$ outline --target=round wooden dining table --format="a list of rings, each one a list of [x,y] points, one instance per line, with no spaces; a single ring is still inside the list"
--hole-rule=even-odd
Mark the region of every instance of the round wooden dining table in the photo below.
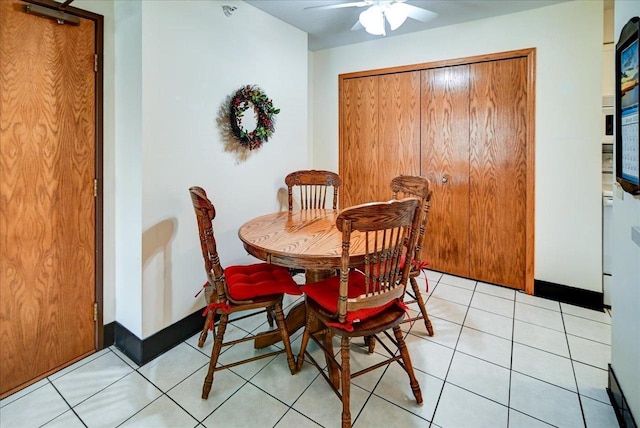
[[[265,262],[291,268],[304,269],[307,283],[318,281],[337,274],[337,270],[340,269],[342,252],[342,233],[336,228],[336,220],[340,211],[332,209],[307,209],[303,210],[278,212],[257,217],[243,224],[238,231],[238,235],[248,253]],[[290,335],[305,324],[305,308],[303,303],[293,307],[286,316],[287,329]],[[358,238],[359,232],[353,232],[350,250],[350,263],[352,267],[364,265],[364,242]],[[277,331],[258,336],[254,344],[254,348],[262,348],[281,340]]]
[[[342,245],[342,234],[336,227],[336,220],[340,211],[332,209],[308,209],[304,210],[278,212],[261,216],[248,221],[240,227],[238,235],[248,253],[261,260],[270,263],[291,268],[305,269],[306,274],[306,283],[315,282],[335,274],[341,265]],[[359,232],[353,232],[350,249],[350,265],[355,266],[360,266],[364,264],[364,243],[358,238]]]

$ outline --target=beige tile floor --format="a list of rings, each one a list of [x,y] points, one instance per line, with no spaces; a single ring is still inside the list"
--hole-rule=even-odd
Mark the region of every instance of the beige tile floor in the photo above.
[[[355,379],[351,399],[353,427],[390,427],[618,427],[617,421],[606,392],[607,365],[610,360],[610,315],[519,293],[509,289],[428,271],[430,289],[424,296],[437,335],[428,338],[423,322],[403,325],[424,400],[420,407],[413,399],[406,376],[400,367],[394,364]],[[341,404],[313,366],[307,363],[299,374],[291,377],[283,355],[217,372],[210,397],[206,401],[199,398],[212,344],[211,334],[204,348],[197,348],[197,334],[140,368],[113,346],[103,350],[31,386],[0,401],[0,427],[256,427],[339,427]],[[238,328],[227,330],[229,335],[242,335],[255,328],[262,328],[263,317],[255,317]],[[221,362],[230,361],[240,353],[254,352],[250,343],[233,346],[221,355]],[[377,360],[379,356],[356,351],[352,353],[353,370]],[[294,353],[299,347],[300,331],[293,338]]]

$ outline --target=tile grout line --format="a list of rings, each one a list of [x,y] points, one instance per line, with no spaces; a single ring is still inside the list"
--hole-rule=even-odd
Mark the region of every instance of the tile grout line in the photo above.
[[[537,326],[536,324],[532,324],[521,320],[517,320],[515,316],[515,305],[518,300],[514,299],[514,313],[512,325],[511,352],[510,358],[509,381],[508,401],[507,410],[507,428],[509,425],[511,409],[515,411],[546,424],[550,424],[550,423],[535,416],[533,416],[511,407],[511,403],[512,381],[514,372],[547,384],[557,388],[560,388],[569,392],[575,392],[549,382],[519,371],[513,369],[513,356],[514,344],[519,344],[534,349],[564,358],[566,357],[535,347],[515,341],[515,322],[519,321],[525,324]],[[551,331],[559,331],[541,326],[537,327],[542,327]],[[547,309],[536,305],[528,305],[531,306],[535,306],[540,308]]]
[[[454,345],[452,356],[446,371],[443,381],[443,385],[441,389],[435,404],[434,409],[433,415],[431,421],[430,426],[434,424],[435,417],[437,413],[439,403],[442,397],[443,392],[447,382],[446,380],[447,378],[457,351],[457,347],[462,333],[462,329],[464,326],[464,322],[466,319],[469,310],[471,299],[466,309],[465,315],[463,319],[460,331],[456,340],[455,347]],[[436,287],[440,284],[439,280],[433,291],[435,291]],[[475,291],[475,284],[474,288],[473,292]],[[472,292],[472,297],[474,296]]]
[[[384,369],[382,374],[372,389],[369,396],[354,421],[359,417],[370,398],[375,395],[379,399],[383,400],[391,405],[396,407],[400,410],[411,414],[431,424],[432,421],[425,418],[415,413],[410,410],[403,407],[389,400],[385,397],[375,393],[375,390],[388,370],[391,365],[392,364],[388,364]],[[415,322],[410,323],[410,327],[404,334],[404,339],[406,340],[410,333],[414,336],[418,336],[410,332]],[[414,367],[414,371],[418,371],[426,374],[435,378],[435,376],[430,375]],[[387,355],[384,355],[380,352],[374,350],[374,352],[384,357]],[[400,352],[399,349],[396,353]],[[426,306],[426,300],[425,303]],[[413,360],[412,363],[413,366]]]
[[[75,408],[113,385],[118,382],[135,372],[138,371],[132,367],[123,360],[114,352],[111,349],[107,348],[105,349],[109,349],[109,353],[112,353],[126,364],[126,365],[132,370],[121,377],[101,388],[97,391],[91,394],[80,401],[73,406],[70,405],[71,408]],[[65,376],[74,372],[75,369],[55,379],[56,381],[63,378]],[[108,354],[106,353],[97,358],[92,359],[90,362],[94,361]],[[53,382],[54,381],[50,381],[52,385],[58,391]],[[58,393],[62,396],[60,392]],[[79,366],[81,367],[85,365]]]
[[[574,359],[572,355],[580,349],[575,349],[573,353],[569,343],[571,338],[578,338],[592,343],[611,347],[610,344],[601,342],[588,337],[578,336],[567,332],[567,321],[571,325],[579,320],[584,320],[594,322],[605,325],[611,324],[594,319],[588,318],[588,313],[577,315],[565,311],[563,307],[559,303],[559,310],[555,311],[546,307],[520,301],[512,300],[514,309],[514,315],[511,320],[511,342],[510,346],[511,350],[509,365],[509,384],[507,404],[507,427],[511,421],[510,417],[512,391],[513,374],[517,374],[534,379],[554,387],[570,392],[576,393],[582,416],[583,425],[587,426],[585,407],[585,402],[587,398],[606,404],[610,404],[586,395],[583,397],[578,386],[578,383],[576,367],[581,368],[577,363],[579,363],[587,367],[603,371],[601,367]],[[137,372],[144,380],[152,385],[161,392],[161,394],[132,415],[126,418],[124,421],[117,424],[119,426],[126,423],[146,409],[164,395],[192,418],[196,421],[196,425],[201,427],[205,419],[211,416],[221,406],[226,403],[242,389],[248,383],[262,392],[273,398],[277,401],[284,404],[287,408],[283,415],[274,424],[274,426],[281,424],[283,419],[292,411],[298,415],[310,420],[309,416],[293,408],[293,405],[300,400],[300,398],[310,387],[320,375],[318,373],[306,386],[301,384],[304,388],[298,397],[294,400],[290,406],[271,394],[261,388],[252,382],[259,373],[263,371],[268,363],[254,374],[246,378],[242,376],[238,375],[245,382],[235,391],[201,421],[195,417],[181,405],[167,394],[177,386],[181,384],[188,378],[208,364],[208,362],[185,377],[165,392],[164,392],[139,371],[144,366],[138,367],[133,366],[119,354],[115,350],[108,347],[102,355],[95,357],[62,375],[55,377],[56,382],[68,374],[74,373],[79,369],[94,361],[95,361],[111,352],[117,356],[119,361],[124,362],[132,371],[123,376],[80,401],[75,406],[71,406],[55,385],[51,377],[47,377],[45,383],[39,387],[5,405],[7,406],[29,396],[33,392],[38,391],[47,384],[52,385],[57,395],[61,397],[65,403],[82,424],[86,427],[87,425],[82,419],[76,411],[77,407],[81,405],[91,398],[123,379],[133,372]],[[571,362],[572,371],[576,389],[575,391],[570,390],[563,387],[516,370],[513,367],[514,351],[516,343],[520,345],[563,358],[568,358]],[[556,354],[547,350],[516,341],[515,338],[515,328],[516,322],[541,328],[546,330],[558,332],[563,334],[564,340],[558,335],[559,344],[563,341],[567,345],[568,356]],[[434,408],[432,416],[427,426],[437,427],[434,421],[438,406],[443,407],[441,401],[444,389],[447,383],[490,401],[501,405],[503,404],[486,397],[480,394],[447,381],[449,377],[454,357],[459,352],[463,354],[500,367],[502,366],[467,353],[457,349],[461,336],[462,331],[465,327],[464,324],[470,316],[471,302],[470,300],[466,307],[464,316],[460,324],[449,321],[446,318],[434,317],[460,326],[460,330],[454,343],[453,348],[434,341],[429,338],[422,338],[452,351],[452,356],[442,381],[442,387],[439,392]],[[515,319],[515,303],[523,303],[523,305],[527,305],[560,313],[564,332],[524,321]],[[370,401],[375,389],[380,383],[388,369],[387,366],[369,393],[365,388],[358,387],[368,392],[368,396],[354,420],[355,422],[362,414],[364,408]],[[478,281],[471,291],[472,300],[477,293],[507,300],[511,300],[500,296],[478,290]],[[410,411],[388,400],[384,396],[376,395],[376,397],[382,399],[403,411],[413,414],[426,420],[424,417],[417,415]],[[465,290],[469,290],[469,288],[461,287],[443,282],[439,279],[431,291],[435,291],[438,285],[444,285],[448,287],[454,287]],[[504,339],[506,337],[501,336],[471,327],[466,327],[472,330],[476,330],[482,333],[499,338]],[[208,355],[199,348],[195,348],[194,344],[190,343],[183,341],[190,349],[195,349],[202,355]],[[44,425],[49,424],[58,419],[68,411],[64,410],[63,412],[44,423]],[[474,309],[502,317],[509,318],[504,315],[480,308],[474,308]],[[531,418],[546,423],[548,422],[515,409],[514,411]],[[421,337],[419,334],[415,334],[411,332],[412,326],[405,333],[405,337],[412,333],[416,336]],[[425,302],[426,303],[432,297],[431,292]],[[244,328],[238,327],[242,332],[248,332]],[[594,323],[592,327],[600,329]],[[437,379],[434,375],[428,375]],[[261,325],[267,324],[264,321]],[[610,316],[610,312],[605,312]],[[447,336],[446,340],[449,340],[449,336]],[[459,305],[461,303],[453,302]],[[441,274],[440,278],[444,277]]]
[[[69,407],[73,414],[75,414],[78,419],[83,425],[85,428],[88,426],[75,410],[74,406],[71,406],[70,404],[54,384],[47,378],[51,385],[58,394]],[[64,414],[66,411],[61,414],[46,422],[46,423],[41,426],[43,426],[53,421]]]
[[[510,423],[511,409],[511,394],[512,390],[513,370],[513,355],[515,339],[515,320],[516,322],[515,314],[515,310],[516,296],[514,293],[513,307],[512,328],[511,337],[510,356],[509,379],[509,383],[507,403],[507,426],[508,428]]]
[[[120,424],[119,426],[123,424],[128,420],[132,418],[139,413],[163,396],[165,396],[183,410],[190,416],[200,424],[202,422],[176,401],[170,396],[169,397],[168,392],[172,390],[184,382],[190,377],[200,370],[209,364],[207,362],[186,376],[181,380],[165,392],[158,386],[149,379],[143,374],[136,370],[144,379],[160,391],[161,395],[149,403],[137,412],[132,415]],[[187,346],[192,346],[184,341],[183,341]]]
[[[580,392],[578,385],[577,377],[575,371],[575,367],[571,352],[571,348],[569,342],[568,334],[566,330],[564,315],[561,305],[559,305],[561,310],[560,312],[563,325],[565,332],[565,337],[567,342],[567,346],[573,374],[573,378],[576,386],[576,394],[578,398],[578,402],[580,407],[580,411],[582,416],[583,426],[587,427],[586,417],[584,411],[584,409]]]

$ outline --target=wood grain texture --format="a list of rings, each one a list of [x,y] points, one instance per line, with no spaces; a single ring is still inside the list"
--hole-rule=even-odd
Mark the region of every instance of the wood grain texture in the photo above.
[[[288,199],[288,210],[292,212],[294,204],[294,188],[297,188],[297,199],[301,209],[324,209],[327,205],[327,195],[330,199],[332,208],[337,210],[338,200],[338,192],[342,181],[338,175],[332,171],[320,170],[299,170],[288,174],[285,178],[285,184],[287,185]]]
[[[345,151],[345,136],[362,134],[358,129],[350,128],[351,122],[343,119],[361,110],[349,110],[353,103],[345,98],[347,82],[365,82],[372,78],[421,71],[421,155],[420,175],[430,179],[434,187],[430,220],[430,233],[422,256],[430,261],[430,267],[436,270],[518,288],[532,295],[534,281],[535,195],[535,48],[522,49],[426,63],[347,73],[339,76],[340,100],[340,172],[344,165],[355,165],[359,160],[372,163],[371,154],[357,150]],[[476,97],[489,97],[471,106],[471,72],[467,71],[466,98],[449,87],[457,78],[460,85],[466,80],[460,71],[477,66],[477,71],[492,63],[507,63],[513,59],[520,62],[512,71],[497,72],[492,82],[477,81]],[[374,197],[376,193],[378,169],[344,177],[346,186],[359,187],[358,192]],[[508,199],[516,192],[523,192],[514,206],[515,212],[512,219],[509,202],[502,201],[503,184],[496,180],[515,180]],[[378,108],[378,132],[382,129],[382,101],[371,103]],[[500,230],[503,221],[514,233],[515,247],[511,247],[512,235]],[[471,149],[473,137],[490,146]],[[394,153],[388,150],[388,166],[398,162]],[[475,208],[482,210],[472,227],[470,219]],[[373,121],[366,130],[374,140],[380,133],[370,133],[374,126]],[[505,172],[500,171],[504,160],[499,157],[515,155],[505,163]],[[471,167],[476,175],[475,188],[471,187]],[[524,267],[524,283],[513,271],[520,271]],[[384,85],[380,84],[377,95],[381,100]],[[510,116],[504,118],[499,115],[510,113],[507,109],[513,109]],[[392,128],[392,121],[388,121],[384,126]],[[495,206],[488,210],[484,208],[495,202]],[[478,238],[473,249],[471,240]],[[494,251],[495,246],[503,246],[499,251]],[[473,269],[471,251],[475,256]],[[479,271],[486,261],[485,271]],[[452,184],[445,193],[446,184]],[[437,99],[439,87],[441,99]],[[487,196],[494,199],[484,201]]]
[[[378,85],[379,81],[377,77],[367,77],[358,79],[350,79],[341,82],[340,122],[339,173],[343,183],[339,197],[339,205],[343,208],[361,203],[375,200],[378,190],[376,185],[371,178],[371,165],[378,164]]]
[[[532,59],[536,48],[525,48],[523,49],[490,53],[467,57],[463,57],[451,59],[433,61],[431,62],[397,66],[379,69],[373,69],[341,74],[340,79],[348,79],[375,76],[387,74],[426,70],[461,65],[465,65],[482,62],[521,57]]]
[[[317,270],[340,269],[342,250],[342,234],[336,227],[336,220],[340,211],[325,209],[308,209],[289,212],[279,212],[258,217],[245,223],[240,227],[238,235],[246,250],[253,256],[270,263],[292,268],[300,268]],[[354,232],[353,245],[350,250],[355,266],[363,265],[364,243],[364,238],[359,236],[359,232]]]
[[[93,303],[95,299],[95,204],[93,192],[95,169],[95,123],[94,22],[82,19],[79,27],[68,26],[21,12],[22,2],[11,0],[0,2],[0,315],[0,342],[3,356],[0,360],[0,395],[94,350],[95,333],[93,318]]]
[[[420,106],[420,80],[419,71],[345,80],[342,84],[340,111],[341,125],[340,154],[340,175],[343,179],[343,188],[340,206],[344,208],[353,205],[375,201],[383,201],[389,198],[388,186],[392,178],[400,174],[415,175],[419,174]]]
[[[377,189],[376,199],[361,202],[380,201],[385,201],[389,199],[389,185],[394,177],[401,175],[418,175],[420,170],[420,72],[414,72],[390,74],[379,76],[379,133],[378,162],[374,165]]]
[[[426,70],[422,71],[421,160],[421,169],[420,174],[431,182],[433,192],[429,215],[429,232],[423,248],[423,259],[430,262],[429,266],[433,269],[462,276],[469,276],[469,97],[469,65],[461,65],[450,67]]]
[[[470,276],[480,280],[521,289],[525,289],[527,173],[527,72],[525,59],[517,58],[475,64],[471,65],[470,78],[471,93],[470,100],[470,239]]]

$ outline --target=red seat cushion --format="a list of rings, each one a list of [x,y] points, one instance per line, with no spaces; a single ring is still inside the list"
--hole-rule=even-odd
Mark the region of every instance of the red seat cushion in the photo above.
[[[230,297],[235,300],[250,300],[256,297],[283,293],[295,295],[303,294],[298,285],[293,279],[287,268],[266,263],[259,263],[258,264],[231,266],[225,268],[225,276]]]
[[[340,276],[334,276],[325,280],[314,283],[301,286],[300,288],[307,296],[329,312],[334,313],[337,311],[337,307],[339,294]],[[376,315],[395,303],[396,299],[386,304],[378,307],[362,309],[347,312],[346,317],[346,321],[344,324],[332,323],[332,326],[341,328],[348,331],[353,331],[353,323],[359,322]],[[365,293],[365,279],[363,274],[357,271],[352,270],[349,274],[348,298],[355,298]]]

